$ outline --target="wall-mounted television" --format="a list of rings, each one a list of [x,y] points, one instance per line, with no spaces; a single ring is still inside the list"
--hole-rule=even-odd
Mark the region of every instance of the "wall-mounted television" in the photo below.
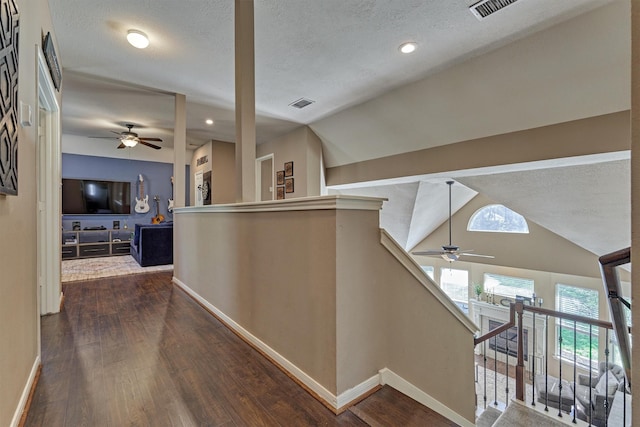
[[[72,215],[103,214],[107,215],[122,214],[131,214],[131,183],[127,182],[83,179],[70,179],[62,178],[62,213],[65,215]]]

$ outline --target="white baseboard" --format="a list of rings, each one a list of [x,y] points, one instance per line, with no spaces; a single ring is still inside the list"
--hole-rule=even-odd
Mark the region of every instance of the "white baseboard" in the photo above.
[[[350,389],[344,392],[337,396],[337,409],[343,408],[346,405],[354,401],[367,393],[380,384],[380,375],[375,375],[370,378]]]
[[[420,403],[463,427],[474,427],[475,423],[468,420],[423,391],[418,388],[387,368],[385,368],[379,371],[381,384],[390,386]]]
[[[35,378],[40,364],[40,356],[37,356],[32,367],[31,371],[26,384],[23,390],[22,394],[10,425],[10,427],[17,427],[19,424],[32,388],[34,383]]]
[[[344,401],[347,403],[354,399],[346,400],[351,396],[351,392],[355,388],[343,393],[338,397],[325,388],[320,384],[295,365],[252,334],[216,307],[207,301],[181,281],[174,277],[173,282],[213,313],[243,338],[271,358],[278,364],[308,388],[331,407],[337,410],[339,407],[339,402]]]

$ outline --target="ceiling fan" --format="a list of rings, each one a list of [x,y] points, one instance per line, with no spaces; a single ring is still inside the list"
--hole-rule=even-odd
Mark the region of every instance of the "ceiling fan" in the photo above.
[[[443,245],[441,250],[437,250],[415,251],[411,253],[414,255],[419,255],[441,257],[445,260],[450,262],[457,261],[462,256],[469,256],[487,258],[494,258],[494,256],[469,253],[474,251],[472,250],[461,250],[459,247],[452,244],[451,218],[452,216],[451,188],[455,181],[447,181],[449,188],[449,216],[448,220],[449,234],[449,245]]]
[[[162,148],[157,145],[151,143],[148,141],[162,142],[162,139],[158,138],[142,138],[136,133],[132,131],[134,124],[125,124],[128,130],[121,132],[110,131],[118,135],[117,139],[121,141],[117,148],[122,149],[128,147],[134,147],[139,143],[146,146],[158,150]],[[105,138],[105,137],[96,137],[99,138]],[[106,137],[109,138],[113,137]]]

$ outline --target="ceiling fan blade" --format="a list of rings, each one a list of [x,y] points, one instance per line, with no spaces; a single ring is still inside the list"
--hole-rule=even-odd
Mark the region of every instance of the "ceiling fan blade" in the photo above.
[[[120,136],[121,136],[121,132],[111,131],[109,132],[111,132]]]
[[[470,253],[460,253],[460,255],[465,256],[479,257],[486,258],[490,258],[492,259],[496,257],[489,255],[476,254]]]
[[[141,144],[157,150],[161,149],[161,147],[150,143],[143,140],[144,139],[139,139],[139,143]]]
[[[428,250],[426,251],[415,251],[411,253],[414,255],[434,256],[439,256],[447,252],[440,250]]]
[[[119,137],[107,136],[108,137],[102,136],[89,136],[89,138],[100,139],[120,139]]]
[[[159,138],[139,138],[140,141],[149,141],[162,142],[163,140]]]
[[[124,144],[124,143],[121,142],[117,147],[119,149],[123,149],[127,147]]]

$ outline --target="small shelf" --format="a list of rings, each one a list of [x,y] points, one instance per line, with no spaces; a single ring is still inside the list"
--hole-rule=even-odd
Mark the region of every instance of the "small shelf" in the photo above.
[[[62,259],[73,259],[110,256],[128,255],[131,235],[131,230],[127,229],[103,229],[99,230],[84,230],[70,231],[66,230],[62,232]]]

